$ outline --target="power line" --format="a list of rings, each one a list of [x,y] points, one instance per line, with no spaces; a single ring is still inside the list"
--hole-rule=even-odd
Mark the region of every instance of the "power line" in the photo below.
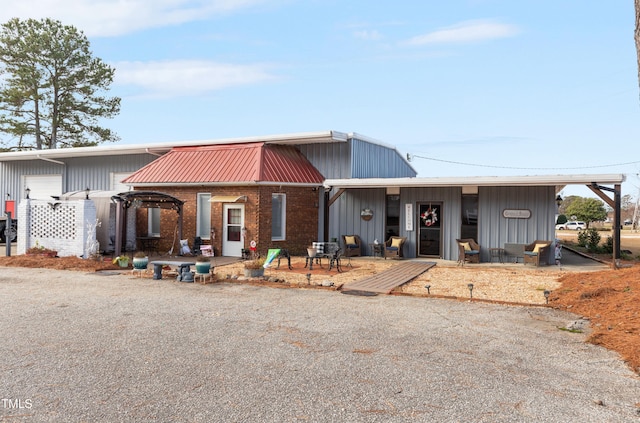
[[[480,164],[468,163],[434,158],[411,154],[407,153],[407,160],[411,161],[415,158],[419,158],[427,160],[459,165],[479,167],[504,169],[527,170],[566,170],[587,169],[611,167],[615,167],[635,164],[639,164],[640,161],[636,161],[613,164],[572,167],[522,167],[504,166]]]

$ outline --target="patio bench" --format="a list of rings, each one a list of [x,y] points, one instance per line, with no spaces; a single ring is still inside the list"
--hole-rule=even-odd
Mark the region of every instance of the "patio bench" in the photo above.
[[[153,279],[158,280],[162,279],[162,268],[165,266],[169,266],[173,267],[178,268],[178,273],[177,280],[184,282],[194,282],[193,275],[191,272],[190,266],[195,266],[195,262],[186,262],[166,260],[157,260],[149,262],[154,266],[154,270]]]

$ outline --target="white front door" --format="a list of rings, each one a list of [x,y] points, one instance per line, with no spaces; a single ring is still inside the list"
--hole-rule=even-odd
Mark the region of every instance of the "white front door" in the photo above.
[[[244,241],[242,233],[242,229],[244,226],[244,204],[223,204],[223,225],[222,256],[241,257],[242,255],[242,250],[244,247]]]

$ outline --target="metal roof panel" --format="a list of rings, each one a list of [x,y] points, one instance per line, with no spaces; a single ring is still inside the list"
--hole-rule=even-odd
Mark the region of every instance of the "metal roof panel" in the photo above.
[[[178,147],[128,177],[124,182],[131,184],[153,184],[240,183],[277,182],[286,183],[321,184],[324,178],[295,147],[283,145],[267,145],[263,143],[248,143],[210,146]]]

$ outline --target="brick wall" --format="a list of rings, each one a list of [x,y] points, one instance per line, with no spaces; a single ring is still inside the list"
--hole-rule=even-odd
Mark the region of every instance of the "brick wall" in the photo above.
[[[306,247],[316,240],[318,231],[319,193],[310,187],[274,186],[253,186],[249,187],[145,187],[145,189],[165,193],[184,201],[183,212],[183,239],[187,239],[192,248],[196,232],[196,209],[198,193],[210,193],[211,195],[246,196],[248,200],[244,203],[246,233],[245,248],[249,248],[249,241],[256,240],[259,254],[264,255],[269,248],[287,248],[292,255],[306,255]],[[286,193],[286,241],[271,241],[271,193]],[[172,210],[161,210],[160,224],[162,241],[160,251],[169,251],[174,238],[174,232],[177,221],[177,213]],[[222,250],[223,203],[211,203],[211,226],[217,235],[212,243],[218,256]],[[138,209],[137,228],[139,234],[147,234],[147,209]],[[179,251],[179,245],[177,240],[173,251]]]

